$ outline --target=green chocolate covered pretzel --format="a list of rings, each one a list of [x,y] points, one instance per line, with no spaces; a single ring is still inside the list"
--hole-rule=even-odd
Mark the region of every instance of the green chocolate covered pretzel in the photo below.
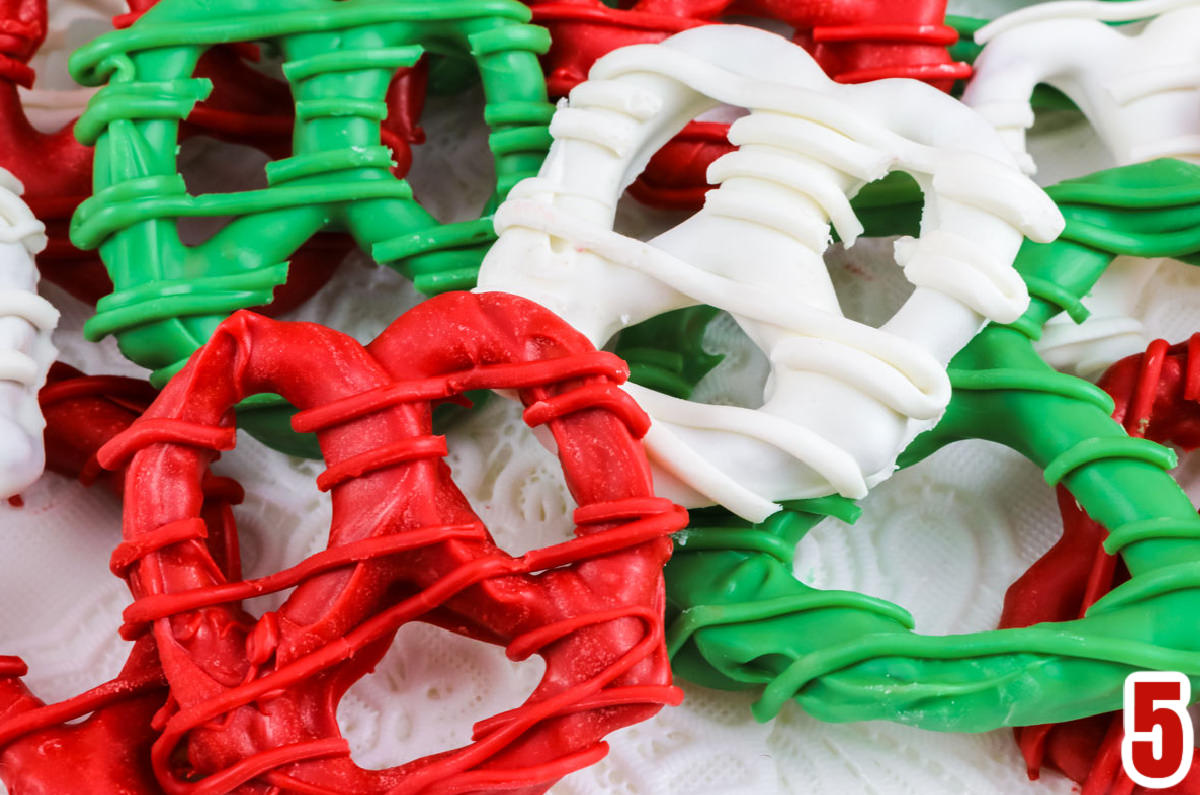
[[[103,85],[75,127],[79,140],[96,146],[93,196],[81,204],[71,224],[71,240],[82,249],[98,248],[116,289],[100,302],[84,333],[93,341],[113,333],[126,357],[153,370],[152,383],[164,384],[232,311],[269,303],[274,288],[285,281],[289,257],[308,239],[320,231],[344,231],[375,258],[409,276],[427,294],[473,286],[483,253],[495,236],[489,214],[514,184],[537,170],[549,146],[548,124],[552,114],[537,56],[550,46],[546,30],[529,24],[530,10],[513,0],[225,0],[162,0],[127,29],[110,32],[76,52],[69,63],[73,76],[84,85]],[[387,111],[385,93],[395,70],[414,65],[424,52],[472,58],[483,84],[498,184],[482,219],[441,225],[414,199],[409,184],[391,174],[392,160],[379,132]],[[211,89],[210,81],[191,77],[198,58],[211,46],[255,41],[278,53],[297,108],[292,157],[266,165],[266,189],[194,196],[188,193],[176,163],[179,123]],[[276,395],[241,403],[239,423],[263,440],[286,452],[316,455],[315,440],[300,437],[287,426],[290,409]],[[184,245],[176,227],[181,217],[235,216],[233,221],[202,244]]]
[[[1032,348],[1046,321],[1063,310],[1078,323],[1087,315],[1080,301],[1116,256],[1172,257],[1195,263],[1200,255],[1200,168],[1177,160],[1159,160],[1100,172],[1048,188],[1067,220],[1066,232],[1051,245],[1026,242],[1016,263],[1033,296],[1029,310],[1013,325],[989,325],[950,362],[953,397],[941,423],[909,445],[898,464],[909,467],[952,441],[978,437],[1010,446],[1043,468],[1047,484],[1063,484],[1091,517],[1109,529],[1108,550],[1120,554],[1132,578],[1095,603],[1080,620],[936,638],[913,633],[911,616],[899,606],[861,594],[814,590],[791,574],[795,543],[827,514],[852,521],[858,508],[838,498],[791,503],[761,524],[750,526],[717,508],[694,512],[667,570],[670,649],[679,675],[706,685],[730,689],[762,689],[753,713],[766,721],[793,697],[814,716],[829,721],[889,720],[935,730],[973,731],[1071,720],[1120,707],[1124,675],[1146,669],[1182,671],[1200,684],[1200,637],[1191,620],[1200,601],[1200,516],[1167,471],[1176,464],[1173,452],[1148,440],[1132,438],[1110,416],[1114,404],[1102,390],[1080,379],[1053,371]]]

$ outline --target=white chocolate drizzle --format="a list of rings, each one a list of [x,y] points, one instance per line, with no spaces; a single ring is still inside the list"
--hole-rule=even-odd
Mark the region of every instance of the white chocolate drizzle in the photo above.
[[[1071,2],[1040,3],[1005,15],[976,32],[976,42],[987,43],[976,63],[975,74],[962,99],[991,121],[1028,174],[1037,170],[1025,147],[1025,133],[1034,123],[1031,95],[1037,84],[1051,85],[1066,94],[1083,112],[1118,166],[1175,157],[1200,164],[1200,14],[1200,0],[1137,0],[1133,2]],[[1102,276],[1092,293],[1082,301],[1092,315],[1079,326],[1064,314],[1051,319],[1035,348],[1054,366],[1091,378],[1116,360],[1142,350],[1149,340],[1141,323],[1132,316],[1161,260],[1139,260],[1123,257]],[[1139,22],[1117,29],[1103,22]]]
[[[36,292],[38,276],[33,256],[47,245],[43,224],[35,219],[28,207],[19,197],[23,186],[8,172],[0,168],[0,498],[14,495],[38,478],[44,466],[42,431],[44,423],[36,397],[56,354],[50,336],[58,321],[59,312]]]
[[[729,311],[772,363],[761,409],[708,405],[681,400],[633,385],[626,387],[655,420],[645,443],[666,495],[692,506],[718,503],[755,522],[778,510],[777,501],[836,493],[857,498],[890,474],[900,449],[939,418],[951,395],[945,364],[987,320],[1011,323],[1029,304],[1023,281],[1010,267],[1024,236],[1049,242],[1062,230],[1057,208],[1019,169],[987,122],[954,100],[916,81],[896,80],[847,87],[830,81],[802,49],[769,32],[737,26],[711,26],[680,33],[661,44],[626,47],[600,59],[550,125],[555,141],[539,176],[520,183],[494,216],[499,239],[485,260],[477,289],[513,292],[548,306],[600,346],[621,329],[676,308],[705,303]],[[866,184],[898,169],[912,174],[927,196],[921,236],[896,242],[897,259],[918,290],[892,320],[878,329],[843,317],[822,258],[834,231],[849,246],[864,230],[849,201]],[[651,241],[640,241],[612,231],[617,200],[657,149],[693,118],[721,103],[750,110],[732,124],[729,139],[740,148],[712,163],[708,176],[713,185],[702,211]]]

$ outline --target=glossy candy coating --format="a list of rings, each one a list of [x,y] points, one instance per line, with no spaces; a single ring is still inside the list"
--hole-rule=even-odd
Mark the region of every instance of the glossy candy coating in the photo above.
[[[628,47],[603,57],[551,122],[555,142],[539,176],[519,184],[495,216],[500,238],[483,263],[479,289],[513,292],[546,306],[601,346],[620,330],[678,308],[705,304],[728,310],[772,363],[760,409],[697,404],[635,385],[627,388],[656,420],[647,437],[659,493],[695,507],[716,503],[757,522],[779,509],[775,501],[841,494],[855,498],[892,473],[894,458],[918,431],[933,426],[950,396],[944,364],[989,319],[1015,321],[1028,301],[1024,285],[1011,266],[1024,234],[1050,241],[1060,229],[1061,218],[1046,196],[1019,172],[985,122],[960,104],[917,81],[842,86],[828,79],[803,49],[768,31],[730,25],[694,28],[657,45]],[[898,240],[895,254],[917,291],[886,325],[876,328],[843,317],[822,258],[832,226],[848,245],[864,231],[849,202],[860,187],[892,171],[910,173],[930,196],[919,237]],[[750,108],[730,132],[739,147],[709,170],[719,188],[709,194],[704,210],[648,242],[638,241],[612,230],[616,203],[651,151],[697,114],[721,102]]]
[[[1026,315],[1008,327],[992,324],[950,363],[954,397],[939,427],[916,440],[898,462],[907,466],[958,438],[986,438],[1015,448],[1044,468],[1050,485],[1062,483],[1090,514],[1106,526],[1134,577],[1078,619],[1024,629],[941,639],[908,635],[906,617],[897,606],[850,594],[817,592],[791,579],[791,549],[828,507],[796,506],[790,523],[776,516],[742,538],[730,517],[704,517],[717,532],[691,532],[667,571],[669,600],[680,615],[671,635],[677,671],[723,688],[766,686],[756,714],[765,718],[791,695],[817,716],[831,720],[888,719],[943,730],[974,730],[1072,720],[1119,706],[1123,676],[1129,670],[1158,668],[1200,673],[1195,634],[1178,616],[1191,615],[1200,521],[1177,485],[1162,471],[1175,463],[1172,453],[1145,440],[1131,439],[1108,417],[1112,402],[1093,386],[1052,371],[1032,348],[1049,318],[1064,313],[1062,324],[1083,322],[1090,314],[1083,299],[1114,260],[1131,257],[1172,257],[1196,262],[1200,166],[1164,159],[1105,171],[1048,189],[1068,220],[1063,239],[1048,246],[1027,244],[1016,261],[1033,301]],[[1059,51],[1012,34],[1007,43],[1047,72],[998,68],[1000,50],[985,51],[967,98],[980,106],[1012,142],[1011,121],[1025,119],[1034,83],[1057,80],[1090,116],[1097,103],[1115,100],[1102,81],[1089,84],[1075,68],[1081,60],[1137,85],[1116,101],[1185,104],[1166,127],[1152,125],[1136,114],[1123,119],[1132,135],[1168,137],[1160,145],[1186,147],[1188,138],[1170,138],[1171,126],[1196,114],[1192,94],[1166,90],[1194,75],[1128,74],[1121,53],[1092,40],[1117,41],[1124,48],[1149,48],[1157,58],[1178,58],[1163,42],[1194,29],[1194,3],[1153,2],[1046,4],[1014,14],[1023,20],[1065,12],[1132,18],[1151,12],[1180,10],[1129,35],[1089,22],[1090,43]]]
[[[70,126],[49,135],[36,130],[27,119],[17,88],[33,88],[35,74],[28,62],[44,42],[48,25],[46,0],[6,0],[0,7],[4,33],[0,37],[0,167],[7,169],[26,185],[28,202],[36,216],[49,226],[50,246],[38,257],[47,279],[53,279],[57,272],[56,263],[73,260],[81,255],[65,242],[65,221],[76,205],[90,190],[91,152],[74,140]],[[85,292],[102,295],[105,279],[96,277],[98,270],[94,265],[81,281],[91,282]]]
[[[855,83],[889,77],[906,77],[924,80],[942,90],[971,75],[968,65],[952,61],[945,48],[957,39],[956,31],[944,24],[946,0],[640,0],[612,8],[598,0],[528,0],[537,23],[550,29],[553,45],[544,59],[551,96],[565,96],[584,79],[598,57],[623,46],[659,43],[673,34],[731,16],[751,16],[777,21],[794,29],[793,40],[810,50],[820,66],[838,82]],[[708,165],[734,148],[727,140],[728,122],[693,121],[673,140],[651,158],[646,169],[628,190],[646,204],[677,209],[699,209],[710,186],[706,178]]]
[[[1185,257],[1200,250],[1195,218],[1200,167],[1165,160],[1107,171],[1049,188],[1068,222],[1061,239],[1049,245],[1026,243],[1016,263],[1032,295],[1030,309],[1015,324],[988,326],[952,360],[950,373],[955,395],[937,428],[917,438],[899,460],[908,467],[955,439],[983,438],[1011,446],[1043,468],[1049,485],[1062,484],[1092,517],[1109,529],[1109,551],[1120,554],[1132,578],[1089,607],[1084,618],[961,636],[931,637],[911,634],[901,608],[856,594],[818,592],[794,580],[764,543],[732,540],[738,524],[726,521],[719,537],[686,541],[668,571],[669,599],[681,614],[671,631],[677,671],[722,687],[764,687],[754,714],[766,719],[792,696],[818,718],[836,721],[886,719],[939,730],[973,731],[1074,720],[1118,707],[1125,674],[1132,670],[1178,670],[1200,680],[1200,645],[1190,624],[1177,617],[1194,614],[1195,589],[1200,581],[1200,520],[1187,497],[1166,471],[1175,465],[1174,453],[1148,440],[1132,438],[1110,417],[1114,403],[1103,391],[1075,377],[1053,371],[1031,347],[1046,320],[1064,310],[1080,321],[1086,314],[1079,302],[1116,255]],[[817,520],[813,517],[784,539],[792,543]],[[750,536],[781,536],[770,525]]]
[[[1129,575],[1117,557],[1109,552],[1108,533],[1076,504],[1071,495],[1059,486],[1059,505],[1063,520],[1063,534],[1060,540],[1007,590],[1001,627],[1024,626],[1043,621],[1077,618],[1106,593],[1128,580]],[[1161,339],[1153,341],[1145,352],[1117,361],[1101,378],[1098,385],[1114,398],[1114,417],[1130,435],[1173,445],[1188,453],[1200,446],[1200,333],[1174,346]],[[1136,790],[1120,767],[1122,722],[1119,712],[1062,724],[1032,726],[1015,731],[1032,779],[1037,777],[1042,766],[1056,768],[1082,785],[1084,795]],[[1182,795],[1200,786],[1200,767],[1194,762],[1187,778],[1173,790]]]
[[[79,203],[91,193],[93,150],[75,140],[72,122],[54,133],[42,133],[29,123],[17,87],[31,88],[35,75],[27,63],[44,41],[47,23],[46,0],[23,0],[0,5],[0,16],[7,32],[0,39],[0,166],[10,169],[27,187],[26,199],[37,217],[47,224],[48,246],[37,259],[44,278],[58,284],[76,297],[93,305],[113,288],[97,255],[77,249],[68,239],[68,222]],[[181,137],[206,136],[255,147],[275,157],[287,154],[294,122],[289,92],[283,84],[250,67],[248,59],[259,57],[256,49],[226,46],[207,51],[196,67],[198,75],[214,82],[213,95],[197,105],[180,128]],[[351,246],[347,238],[328,235],[313,240],[294,256],[288,282],[278,288],[267,310],[280,313],[299,304],[324,284]],[[411,159],[410,144],[420,139],[414,122],[420,111],[420,76],[400,74],[389,96],[389,117],[384,126],[386,141],[399,163],[398,173],[404,174]],[[131,11],[116,18],[118,26],[128,26],[153,4],[134,0]]]
[[[43,419],[37,403],[37,393],[56,354],[50,335],[58,322],[59,312],[36,292],[39,276],[33,256],[46,245],[44,225],[35,218],[20,197],[22,186],[11,174],[0,168],[0,498],[12,497],[40,476],[44,463],[42,437]]]
[[[647,417],[615,387],[627,374],[618,358],[594,350],[582,337],[541,308],[513,296],[452,293],[430,300],[403,316],[366,349],[340,333],[311,324],[282,323],[243,311],[228,319],[140,419],[98,452],[105,467],[128,465],[124,541],[113,555],[113,569],[127,578],[136,601],[125,613],[127,637],[154,637],[172,697],[156,719],[151,765],[163,792],[217,795],[250,783],[310,793],[541,792],[563,775],[605,755],[604,734],[652,715],[662,703],[675,703],[662,638],[661,566],[671,551],[668,535],[683,526],[684,511],[653,496],[648,467],[636,439],[646,428]],[[527,704],[476,725],[473,745],[383,771],[355,767],[334,721],[337,702],[349,684],[375,667],[401,623],[424,620],[479,640],[506,645],[513,660],[541,653],[548,669]],[[328,549],[292,568],[248,583],[213,554],[213,539],[236,537],[231,513],[203,514],[204,477],[215,451],[233,446],[232,406],[255,391],[279,391],[303,409],[294,423],[317,432],[329,464],[317,487],[332,492],[334,520]],[[497,548],[450,479],[444,438],[431,434],[432,403],[488,386],[519,392],[528,424],[548,426],[576,500],[577,538],[512,559]],[[296,586],[282,607],[256,620],[240,608],[241,599]]]
[[[544,30],[528,25],[529,11],[514,0],[402,0],[313,0],[284,7],[270,0],[224,6],[181,0],[162,0],[127,29],[106,34],[72,55],[71,68],[76,79],[91,86],[107,81],[75,128],[80,140],[96,143],[95,195],[83,203],[72,220],[72,241],[84,248],[99,247],[116,287],[84,329],[91,340],[115,333],[124,354],[154,371],[151,381],[161,385],[232,310],[265,303],[288,272],[288,259],[305,241],[322,230],[344,230],[377,259],[401,269],[427,294],[472,284],[482,251],[494,237],[490,218],[441,226],[413,199],[410,187],[392,174],[391,152],[379,142],[388,89],[396,70],[417,65],[425,42],[439,50],[470,54],[483,79],[497,175],[496,202],[514,183],[536,169],[549,143],[545,127],[551,113],[535,54],[550,44]],[[210,82],[193,76],[198,59],[213,47],[252,39],[277,46],[298,110],[290,157],[268,164],[265,190],[189,196],[175,165],[179,120],[210,92]],[[293,453],[315,454],[313,442],[296,436],[287,425],[288,409],[276,398],[265,396],[242,408],[242,425],[276,447]],[[187,246],[180,241],[176,222],[183,217],[233,215],[235,220],[202,244]]]
[[[976,65],[976,74],[964,92],[962,99],[989,119],[1029,174],[1037,169],[1025,146],[1025,131],[1033,124],[1036,86],[1057,88],[1080,108],[1108,154],[1095,169],[1175,157],[1191,163],[1200,162],[1200,121],[1196,92],[1200,53],[1191,45],[1200,34],[1200,5],[1172,0],[1138,0],[1134,2],[1048,2],[1015,11],[981,28],[975,36],[985,45]],[[1092,315],[1080,325],[1064,315],[1049,321],[1036,348],[1051,365],[1093,379],[1117,359],[1144,349],[1149,339],[1133,314],[1147,285],[1162,262],[1161,258],[1125,257],[1110,266],[1083,303]]]
[[[78,480],[86,487],[100,481],[117,496],[123,495],[124,488],[123,470],[111,472],[102,468],[97,461],[97,453],[103,445],[128,428],[149,406],[157,396],[157,392],[147,382],[129,377],[106,375],[88,375],[62,362],[55,362],[50,368],[45,385],[39,392],[38,399],[46,418],[45,440],[47,470]]]
[[[70,795],[99,792],[160,793],[149,765],[149,749],[157,733],[151,728],[152,718],[167,699],[167,689],[152,639],[148,635],[134,644],[129,658],[118,677],[66,702],[46,705],[19,680],[27,672],[23,660],[0,656],[0,775],[11,795]],[[101,445],[129,427],[155,397],[155,391],[145,381],[113,376],[88,376],[58,361],[52,366],[39,398],[46,420],[47,469],[90,485],[98,480],[118,495],[123,492],[123,473],[106,473],[95,460]],[[227,504],[241,501],[241,491],[234,482],[212,477],[206,487],[206,511],[218,516]],[[218,537],[208,542],[223,567],[230,563]],[[61,724],[86,715],[87,719],[69,727]]]

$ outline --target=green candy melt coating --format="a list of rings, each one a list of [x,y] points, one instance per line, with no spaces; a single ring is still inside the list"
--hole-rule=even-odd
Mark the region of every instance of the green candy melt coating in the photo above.
[[[274,289],[286,280],[289,258],[314,234],[324,231],[346,232],[376,259],[408,276],[426,294],[473,287],[483,255],[495,237],[490,218],[441,225],[415,200],[407,183],[391,174],[391,154],[381,143],[381,123],[388,113],[385,94],[396,69],[414,65],[424,52],[472,62],[483,85],[498,186],[484,212],[490,214],[516,182],[537,172],[551,143],[548,126],[552,113],[537,56],[549,49],[549,33],[530,24],[530,9],[514,0],[162,0],[127,29],[110,32],[72,54],[70,73],[83,85],[103,85],[76,125],[76,137],[95,146],[94,195],[81,204],[71,223],[71,240],[81,248],[98,248],[115,286],[84,329],[92,341],[114,333],[125,356],[154,371],[150,379],[159,386],[171,377],[230,312],[270,303]],[[266,166],[266,189],[190,196],[177,167],[179,124],[212,89],[210,81],[191,77],[198,59],[209,47],[238,42],[262,42],[279,55],[297,107],[292,156]],[[280,450],[319,457],[314,438],[290,430],[291,407],[273,395],[239,406],[239,425]],[[233,221],[202,244],[184,245],[176,227],[180,218],[233,216]]]
[[[766,721],[793,697],[812,715],[827,721],[888,720],[942,731],[984,731],[1001,727],[1064,722],[1120,707],[1124,677],[1133,670],[1180,670],[1200,685],[1200,636],[1190,619],[1200,605],[1200,516],[1167,471],[1176,461],[1170,450],[1130,436],[1110,416],[1112,401],[1093,385],[1051,369],[1032,348],[1046,321],[1064,310],[1079,316],[1079,302],[1117,255],[1164,256],[1195,262],[1200,249],[1200,168],[1177,160],[1160,160],[1096,173],[1049,188],[1068,222],[1063,236],[1053,244],[1024,244],[1015,267],[1035,289],[1028,312],[1011,326],[988,325],[949,364],[954,397],[937,427],[918,437],[900,457],[900,466],[910,466],[957,439],[982,438],[1016,449],[1044,470],[1048,483],[1062,482],[1090,515],[1110,531],[1106,548],[1121,555],[1132,577],[1092,606],[1084,619],[938,638],[913,633],[906,613],[897,606],[859,594],[818,591],[794,579],[791,552],[802,536],[827,514],[852,519],[838,500],[795,502],[757,526],[717,509],[696,512],[666,570],[672,662],[681,677],[713,687],[762,690],[753,714]]]
[[[721,312],[716,308],[702,305],[668,312],[623,330],[618,336],[615,351],[630,366],[630,380],[639,385],[681,399],[688,399],[701,378],[722,361],[723,356],[709,353],[703,349],[702,340],[705,328]]]

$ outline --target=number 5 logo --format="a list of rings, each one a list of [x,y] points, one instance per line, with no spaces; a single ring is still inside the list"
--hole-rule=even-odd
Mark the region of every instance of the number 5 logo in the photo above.
[[[1194,751],[1192,722],[1186,708],[1190,701],[1191,689],[1188,677],[1176,672],[1136,672],[1127,677],[1124,684],[1123,738],[1121,746],[1121,758],[1125,772],[1134,783],[1146,788],[1163,789],[1179,783],[1189,771]]]

